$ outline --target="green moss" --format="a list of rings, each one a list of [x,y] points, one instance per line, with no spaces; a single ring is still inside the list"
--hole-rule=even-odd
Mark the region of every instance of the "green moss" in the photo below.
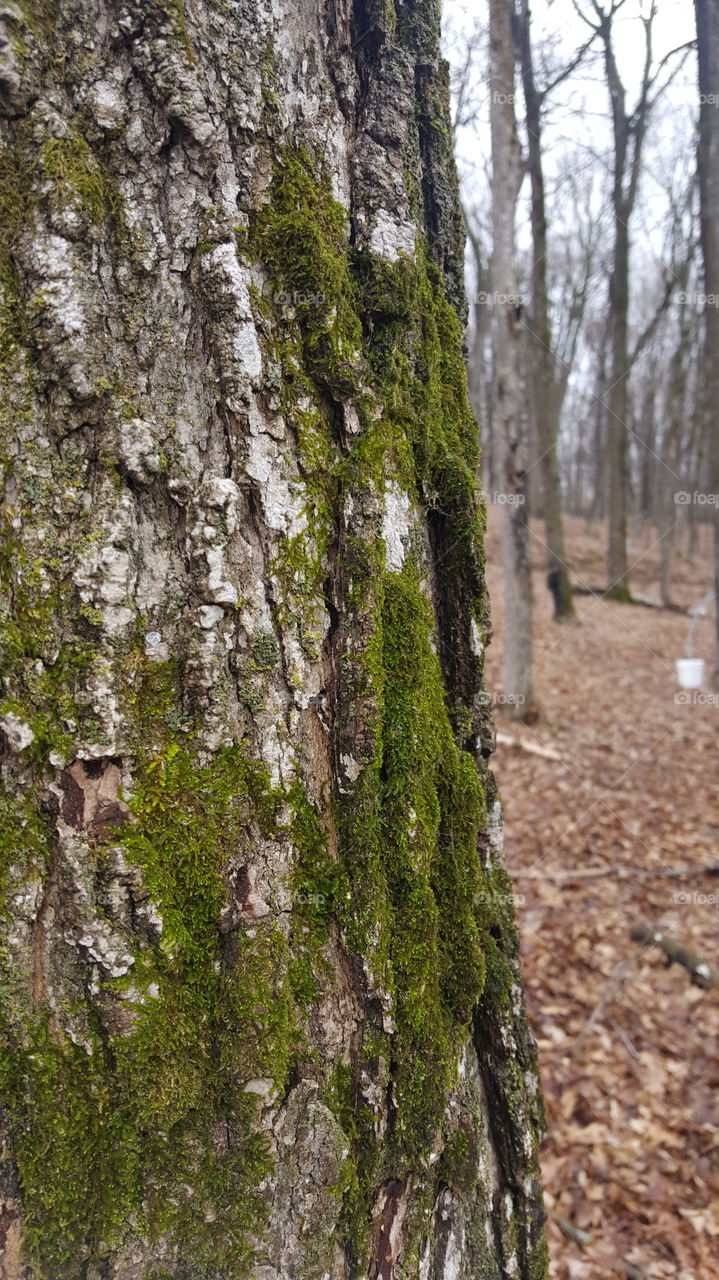
[[[319,181],[308,154],[287,149],[279,159],[267,204],[252,215],[250,229],[252,246],[271,272],[274,284],[273,299],[275,306],[294,310],[301,340],[304,370],[317,382],[342,397],[358,390],[360,372],[358,365],[362,333],[356,305],[356,292],[347,254],[348,231],[346,211],[330,196],[328,182]]]
[[[383,675],[381,737],[381,760],[376,798],[376,869],[385,883],[390,912],[387,925],[390,989],[395,991],[397,1028],[393,1044],[393,1072],[398,1115],[393,1139],[399,1157],[412,1162],[429,1147],[439,1124],[452,1078],[459,1044],[484,983],[484,964],[472,906],[481,877],[476,847],[482,812],[482,790],[475,763],[456,746],[451,729],[439,661],[430,644],[434,624],[416,571],[409,565],[399,574],[386,575],[380,619]]]
[[[194,66],[196,57],[188,29],[184,0],[159,0],[158,8],[167,14],[176,27],[184,50],[188,66]]]
[[[440,1124],[461,1043],[485,981],[485,949],[494,958],[498,949],[475,902],[482,880],[476,842],[484,811],[483,787],[474,759],[457,741],[454,724],[471,722],[470,707],[455,704],[436,648],[435,619],[421,587],[423,547],[417,544],[401,574],[385,573],[382,543],[342,536],[347,611],[364,618],[365,650],[342,659],[342,704],[350,718],[363,706],[364,747],[360,779],[336,804],[342,866],[330,865],[330,888],[317,890],[316,900],[338,911],[353,951],[360,954],[393,1000],[394,1036],[379,1033],[389,1067],[396,1112],[388,1143],[376,1143],[370,1111],[345,1069],[338,1068],[329,1098],[352,1142],[355,1168],[343,1219],[348,1246],[359,1267],[366,1246],[369,1194],[382,1177],[401,1176],[426,1154]],[[468,403],[459,322],[445,296],[442,278],[421,247],[416,259],[387,264],[350,247],[345,215],[306,153],[282,153],[267,203],[251,228],[251,246],[271,267],[274,356],[283,374],[279,387],[285,415],[297,433],[311,535],[287,544],[283,553],[287,581],[296,593],[315,598],[346,495],[382,490],[388,478],[396,478],[433,522],[446,570],[470,588],[458,604],[468,631],[470,615],[485,624],[481,550],[483,514],[477,491],[478,446],[475,423]],[[363,429],[352,440],[337,436],[332,415],[314,408],[299,418],[297,401],[322,405],[327,396],[344,402],[351,394]],[[320,833],[314,831],[305,865],[322,868]],[[361,1064],[372,1067],[370,1048]]]
[[[108,218],[118,223],[122,216],[122,203],[114,185],[89,145],[78,133],[61,138],[51,138],[40,148],[40,165],[43,174],[53,182],[57,197],[62,204],[75,200],[94,226],[98,226]]]
[[[443,277],[420,244],[415,259],[383,264],[350,244],[346,213],[332,198],[330,184],[306,153],[287,149],[278,159],[268,204],[252,218],[247,249],[268,268],[272,292],[261,304],[268,356],[268,388],[296,438],[307,529],[285,540],[275,564],[278,625],[295,622],[306,650],[317,653],[324,627],[316,612],[328,572],[342,585],[344,618],[358,638],[338,662],[337,732],[355,745],[360,777],[317,810],[298,783],[278,790],[244,747],[223,748],[207,765],[196,760],[192,716],[177,694],[186,681],[179,663],[147,663],[140,630],[114,658],[122,671],[123,712],[135,735],[133,817],[116,835],[163,915],[162,937],[138,947],[130,975],[106,984],[109,997],[122,996],[133,1016],[126,1034],[111,1038],[93,1022],[92,1057],[64,1042],[50,1022],[13,1012],[1,1080],[16,1131],[22,1188],[35,1186],[44,1154],[48,1189],[28,1212],[30,1249],[53,1280],[75,1280],[72,1257],[98,1259],[129,1228],[173,1239],[176,1277],[243,1277],[250,1267],[250,1237],[261,1233],[265,1203],[258,1187],[271,1164],[246,1081],[269,1076],[281,1097],[310,1060],[303,1026],[327,976],[327,948],[338,929],[387,1000],[369,1014],[355,1068],[311,1060],[352,1149],[337,1196],[343,1198],[340,1233],[357,1275],[367,1263],[371,1195],[381,1181],[421,1170],[438,1135],[460,1052],[480,998],[498,1012],[508,1007],[512,975],[504,954],[514,943],[511,907],[503,904],[501,876],[485,876],[476,850],[487,801],[474,755],[476,663],[469,648],[470,620],[486,628],[481,548],[483,514],[477,490],[477,439],[466,393],[459,322],[446,297]],[[43,594],[43,574],[22,562],[18,594],[16,565],[6,640],[19,709],[32,708],[41,758],[52,740],[51,724],[68,716],[95,655],[97,616],[72,599]],[[250,861],[258,837],[292,843],[292,917],[234,924],[228,869]],[[383,541],[368,520],[366,535],[347,535],[343,515],[349,497],[376,509],[389,479],[400,482],[421,514],[401,573],[386,572]],[[52,148],[43,160],[58,188],[79,199],[92,221],[107,217],[110,199],[90,158]],[[237,675],[242,699],[251,711],[261,707],[267,675],[281,658],[275,633],[261,630]],[[460,1188],[469,1185],[475,1136],[464,1130],[449,1134],[439,1177]],[[57,627],[82,638],[78,671],[53,658],[45,674],[28,677],[38,656],[56,653]],[[390,1132],[379,1140],[372,1108],[361,1093],[363,1071],[392,1097]],[[438,573],[438,615],[426,597],[428,540]],[[43,824],[26,830],[27,859],[43,857]],[[100,1169],[86,1215],[79,1210],[94,1169]],[[65,1100],[56,1117],[45,1101],[56,1087]],[[347,432],[344,415],[349,402],[361,430]],[[31,1135],[27,1120],[34,1108],[42,1118],[38,1134]],[[106,1140],[102,1116],[114,1115]]]
[[[47,1020],[24,1021],[25,1031],[6,1025],[0,1084],[12,1117],[18,1173],[25,1197],[28,1251],[54,1277],[76,1277],[78,1256],[101,1257],[101,1242],[113,1241],[132,1216],[150,1234],[171,1233],[181,1275],[200,1275],[189,1266],[214,1265],[218,1274],[243,1275],[249,1255],[248,1233],[258,1227],[265,1203],[257,1187],[271,1166],[264,1137],[253,1128],[256,1099],[242,1088],[249,1079],[271,1076],[280,1094],[285,1090],[291,1063],[303,1044],[301,997],[307,994],[290,962],[290,939],[271,921],[221,934],[217,926],[228,895],[223,873],[252,835],[272,833],[281,796],[272,792],[265,773],[237,750],[222,751],[208,767],[197,767],[188,751],[172,745],[140,762],[131,804],[135,820],[119,833],[129,861],[140,867],[148,890],[164,919],[161,939],[148,951],[139,952],[129,976],[105,984],[132,999],[135,1029],[109,1044],[98,1033],[91,1057],[56,1036]],[[300,903],[292,955],[295,965],[301,959],[305,909]],[[207,1230],[207,1222],[216,1218],[224,1224],[221,1240]],[[217,1147],[216,1133],[233,1134],[230,1145]],[[313,826],[308,806],[296,825]],[[21,1040],[32,1035],[32,1052]],[[24,838],[35,847],[33,829]],[[10,819],[8,838],[17,830]]]
[[[454,1190],[466,1195],[472,1191],[477,1184],[479,1163],[478,1136],[476,1127],[465,1117],[463,1123],[448,1136],[444,1146],[438,1167],[437,1176],[438,1183],[447,1185]]]
[[[19,235],[31,219],[33,209],[40,201],[39,182],[48,180],[51,186],[50,198],[63,206],[74,202],[93,226],[109,225],[115,235],[121,235],[125,229],[123,201],[109,172],[76,127],[63,138],[50,138],[39,148],[26,123],[22,121],[17,127],[14,147],[0,145],[0,221],[3,231],[0,247],[0,381],[4,381],[9,354],[13,347],[23,336],[27,322],[18,306],[19,285],[13,254]],[[55,5],[33,5],[32,22],[54,24]]]
[[[18,286],[17,274],[12,255],[13,248],[27,218],[28,208],[28,198],[33,166],[24,154],[3,146],[0,150],[0,225],[4,229],[0,246],[0,370],[4,367],[10,349],[19,336],[16,309]]]
[[[271,630],[257,632],[253,639],[253,657],[258,670],[268,670],[275,666],[279,659],[279,648],[275,635]]]
[[[85,684],[95,653],[94,626],[83,613],[76,613],[72,592],[62,580],[58,581],[59,560],[52,554],[43,562],[31,559],[3,520],[0,529],[5,535],[0,553],[0,664],[13,692],[12,703],[6,706],[29,723],[35,735],[35,742],[24,752],[26,762],[43,761],[50,750],[62,750],[70,739],[64,725],[78,715],[77,693]],[[70,645],[64,642],[64,623],[72,626],[75,641]]]
[[[289,797],[292,808],[291,835],[296,853],[291,883],[294,893],[295,907],[308,932],[316,942],[323,943],[327,940],[329,921],[343,910],[348,893],[348,886],[343,866],[330,853],[327,833],[323,826],[316,808],[310,803],[300,783],[296,782],[290,789]]]
[[[12,1107],[14,1152],[26,1207],[25,1248],[29,1256],[41,1260],[50,1275],[77,1276],[79,1258],[97,1253],[103,1235],[118,1230],[131,1203],[137,1198],[138,1150],[101,1052],[91,1056],[70,1043],[57,1043],[46,1020],[37,1020],[29,1033],[29,1044],[23,1046],[24,1069],[19,1070],[15,1054],[6,1048],[0,1057],[0,1087],[5,1105]]]
[[[529,1257],[528,1264],[528,1274],[529,1280],[547,1280],[549,1273],[549,1253],[546,1239],[543,1235],[542,1237],[532,1250]]]
[[[421,61],[435,61],[439,55],[439,37],[441,13],[439,0],[410,0],[406,5],[401,5],[397,36],[399,42],[411,51]],[[438,114],[437,119],[439,123],[443,122],[445,116]]]
[[[445,569],[465,576],[469,584],[475,583],[478,607],[484,519],[478,491],[477,473],[479,454],[477,427],[467,396],[465,369],[462,358],[462,333],[457,315],[445,297],[442,277],[420,247],[417,262],[402,259],[394,264],[380,262],[366,254],[357,255],[355,268],[360,281],[368,317],[366,324],[367,348],[374,378],[380,388],[390,438],[409,441],[412,449],[414,485],[421,502],[447,529],[450,559]]]

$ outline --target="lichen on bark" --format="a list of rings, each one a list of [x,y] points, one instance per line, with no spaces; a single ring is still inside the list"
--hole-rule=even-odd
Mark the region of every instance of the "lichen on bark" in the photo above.
[[[1,595],[0,967],[2,975],[0,1242],[7,1276],[24,1280],[439,1280],[543,1274],[537,1144],[541,1123],[533,1049],[522,1005],[510,887],[503,868],[481,656],[490,628],[484,587],[477,431],[468,405],[462,354],[461,239],[435,3],[356,5],[95,2],[0,9],[0,205],[9,231],[0,258],[0,415],[4,487]]]

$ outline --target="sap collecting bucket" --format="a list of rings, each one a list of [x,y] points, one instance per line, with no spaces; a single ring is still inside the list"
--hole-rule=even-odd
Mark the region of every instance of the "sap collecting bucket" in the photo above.
[[[688,689],[699,689],[703,686],[705,665],[704,660],[697,658],[683,658],[676,661],[677,681],[681,688]]]

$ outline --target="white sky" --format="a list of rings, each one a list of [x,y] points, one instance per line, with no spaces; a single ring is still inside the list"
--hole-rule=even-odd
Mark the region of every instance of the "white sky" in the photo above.
[[[611,155],[611,129],[602,55],[597,41],[597,54],[583,63],[553,94],[543,116],[544,165],[547,191],[549,281],[558,325],[562,319],[561,295],[566,299],[581,258],[580,240],[597,245],[585,324],[604,317],[607,299],[606,266],[611,252],[612,238],[608,202]],[[632,224],[631,314],[635,334],[643,329],[664,291],[664,279],[672,270],[677,243],[669,247],[669,200],[680,202],[689,189],[695,165],[698,100],[696,60],[693,50],[679,75],[662,96],[651,119],[644,154],[643,176]],[[444,46],[454,71],[466,64],[468,37],[479,29],[480,36],[471,66],[473,120],[457,131],[456,146],[464,206],[481,236],[485,261],[491,248],[487,0],[444,0]],[[551,74],[567,63],[587,38],[588,29],[576,13],[571,0],[533,0],[532,31],[538,86],[542,85],[545,66]],[[647,12],[650,0],[628,0],[615,19],[615,53],[627,92],[627,109],[634,107],[644,59],[644,34],[640,15]],[[655,60],[695,37],[693,0],[659,0],[654,29]],[[518,212],[518,244],[526,288],[530,253],[529,184],[525,179]],[[580,348],[570,386],[581,399],[594,387],[591,348]],[[524,114],[521,84],[516,85],[518,118]],[[471,301],[473,286],[471,263],[468,256],[468,289]],[[567,403],[564,417],[571,420],[574,405]],[[681,236],[686,236],[689,223],[683,219]],[[588,11],[591,0],[577,0]]]
[[[597,49],[551,97],[544,118],[545,165],[551,221],[560,227],[567,202],[561,188],[570,175],[581,190],[583,182],[589,201],[591,189],[602,185],[600,157],[609,155],[610,140],[607,93],[598,42]],[[635,231],[652,239],[661,223],[667,200],[662,192],[673,174],[675,178],[693,162],[695,120],[698,107],[695,60],[692,53],[675,83],[670,85],[653,118],[645,156],[646,174]],[[486,42],[482,41],[472,63],[473,103],[478,111],[474,122],[458,131],[456,146],[465,204],[481,211],[488,207],[489,159],[490,153],[487,55]],[[538,82],[545,59],[550,68],[560,68],[587,39],[588,29],[576,13],[571,0],[533,0],[532,29]],[[615,19],[615,53],[628,92],[627,105],[633,107],[644,55],[644,37],[640,14],[648,11],[649,0],[628,0]],[[444,0],[445,51],[454,69],[465,61],[468,36],[479,27],[486,34],[488,27],[486,0]],[[657,60],[695,36],[693,5],[690,0],[659,0],[654,27],[654,47]],[[518,116],[522,114],[521,88],[518,84]],[[588,12],[590,0],[579,0]],[[671,62],[661,78],[665,81]]]

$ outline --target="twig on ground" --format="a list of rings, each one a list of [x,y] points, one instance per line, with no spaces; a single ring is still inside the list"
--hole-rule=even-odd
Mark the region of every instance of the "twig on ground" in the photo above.
[[[654,1280],[654,1277],[644,1272],[639,1268],[625,1260],[624,1265],[625,1274],[628,1280]]]
[[[616,1032],[630,1056],[636,1060],[639,1060],[639,1054],[630,1038],[612,1016],[610,1015],[608,1020]]]
[[[592,1242],[594,1236],[577,1227],[567,1219],[555,1214],[551,1215],[565,1235],[574,1242],[582,1249]]]
[[[626,974],[638,958],[635,952],[619,961],[610,974],[603,991],[592,1012],[569,1050],[572,1056],[578,1052],[594,1029],[599,1021],[607,1005]]]

